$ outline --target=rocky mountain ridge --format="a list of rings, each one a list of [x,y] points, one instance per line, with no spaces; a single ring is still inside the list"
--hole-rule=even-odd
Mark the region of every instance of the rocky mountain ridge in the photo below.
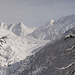
[[[60,19],[54,21],[52,20],[44,25],[41,26],[34,31],[31,34],[27,35],[36,38],[36,39],[41,39],[42,40],[44,39],[44,40],[50,40],[51,41],[54,40],[58,36],[66,32],[66,31],[72,28],[75,27],[75,15],[70,15],[65,17],[61,17]],[[52,21],[53,21],[53,22]],[[52,22],[52,23],[51,23]]]

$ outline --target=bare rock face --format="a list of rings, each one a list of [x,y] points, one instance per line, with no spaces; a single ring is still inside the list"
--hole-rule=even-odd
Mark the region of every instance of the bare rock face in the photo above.
[[[30,61],[25,69],[20,75],[75,75],[75,36],[74,38],[75,34],[75,28],[73,29],[68,31],[63,35],[62,35],[55,40],[51,43],[47,45],[42,49],[30,58]]]

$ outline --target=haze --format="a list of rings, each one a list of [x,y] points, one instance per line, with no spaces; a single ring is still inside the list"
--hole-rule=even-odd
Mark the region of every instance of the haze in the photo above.
[[[75,14],[75,0],[0,0],[0,22],[4,22],[8,24],[15,23],[23,22],[26,26],[33,27],[37,27],[43,24],[44,24],[52,19],[56,20],[57,19],[58,19],[63,16],[72,15],[70,14]]]

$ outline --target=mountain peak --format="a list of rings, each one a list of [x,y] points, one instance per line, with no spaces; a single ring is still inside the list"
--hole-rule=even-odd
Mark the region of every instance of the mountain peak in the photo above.
[[[54,22],[54,21],[53,18],[50,22],[51,26]]]
[[[28,27],[26,26],[21,22],[16,25],[23,27]]]
[[[7,29],[7,24],[6,24],[2,22],[0,22],[0,27],[6,29]]]
[[[0,26],[5,25],[5,23],[1,22],[0,21]]]
[[[21,22],[18,24],[23,25],[25,25]]]

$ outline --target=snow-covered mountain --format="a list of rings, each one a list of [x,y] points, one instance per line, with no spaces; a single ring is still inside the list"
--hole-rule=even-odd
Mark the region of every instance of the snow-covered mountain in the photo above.
[[[17,24],[9,24],[9,25],[1,22],[0,25],[0,27],[11,31],[17,35],[20,36],[26,36],[28,34],[33,32],[36,28],[30,28],[24,25],[22,22]]]
[[[17,61],[23,60],[27,57],[25,56],[28,56],[30,52],[29,53],[29,49],[37,45],[32,41],[29,40],[25,38],[20,38],[22,37],[17,36],[10,31],[2,29],[1,27],[0,29],[0,75],[7,75],[5,74],[6,70],[5,68],[9,66],[14,63],[19,62]]]
[[[63,73],[63,71],[70,70],[74,67],[72,64],[74,64],[74,52],[75,45],[74,47],[75,35],[75,28],[72,27],[75,27],[75,15],[71,15],[69,16],[63,17],[56,21],[52,20],[46,24],[44,25],[43,25],[35,30],[30,28],[26,27],[23,23],[13,24],[8,25],[4,23],[0,23],[0,75],[68,75],[68,73],[69,71]],[[70,64],[72,67],[72,68],[69,69]],[[73,52],[73,57],[72,57],[71,53],[72,54]],[[64,33],[66,34],[62,35],[60,35]],[[54,40],[53,42],[51,43],[52,40]],[[33,39],[36,38],[38,39]],[[50,43],[49,43],[47,42],[51,42]],[[55,41],[54,39],[56,39]],[[70,31],[67,31],[68,30]],[[30,33],[32,34],[29,34]],[[27,35],[29,36],[26,36]],[[62,70],[63,69],[65,70]]]
[[[75,15],[71,15],[69,16],[63,17],[58,20],[54,20],[56,21],[52,20],[44,25],[41,26],[34,31],[30,34],[27,36],[35,37],[33,38],[40,39],[51,40],[52,41],[53,40],[58,36],[64,33],[68,30],[74,27],[75,25]]]
[[[12,71],[18,68],[19,66],[19,64],[15,64],[18,66],[13,66],[15,65],[11,66],[11,65],[25,59],[26,57],[30,55],[35,54],[35,52],[36,52],[44,45],[49,41],[43,41],[34,39],[30,37],[25,37],[27,38],[23,37],[25,38],[16,35],[12,32],[8,30],[3,29],[5,28],[0,28],[0,75],[10,75],[8,71],[7,72],[7,68],[10,66],[12,69],[11,68]],[[38,48],[37,50],[35,49]]]
[[[34,31],[36,29],[34,28],[29,28],[22,23],[17,23],[19,24],[12,24],[8,26],[8,29],[12,31],[14,33],[19,36],[25,36],[30,33]]]
[[[74,28],[68,31],[64,34],[59,37],[51,43],[47,45],[44,46],[46,47],[44,47],[38,52],[34,55],[29,58],[29,60],[28,64],[24,64],[27,62],[25,62],[22,64],[21,65],[19,69],[10,75],[75,75],[75,28]]]
[[[28,51],[29,52],[29,49],[35,46],[36,46],[36,43],[30,40],[27,39],[25,38],[21,38],[21,37],[17,36],[10,31],[8,31],[1,28],[0,28],[0,37],[4,37],[7,36],[7,38],[6,39],[3,39],[2,40],[0,39],[0,61],[2,61],[1,64],[0,64],[1,66],[5,66],[5,65],[7,66],[6,64],[7,64],[9,61],[11,65],[13,63],[25,59],[26,56],[29,55]],[[1,60],[1,58],[5,60]],[[4,62],[3,64],[2,62]],[[4,41],[3,41],[4,40]],[[3,42],[2,41],[3,41]]]

